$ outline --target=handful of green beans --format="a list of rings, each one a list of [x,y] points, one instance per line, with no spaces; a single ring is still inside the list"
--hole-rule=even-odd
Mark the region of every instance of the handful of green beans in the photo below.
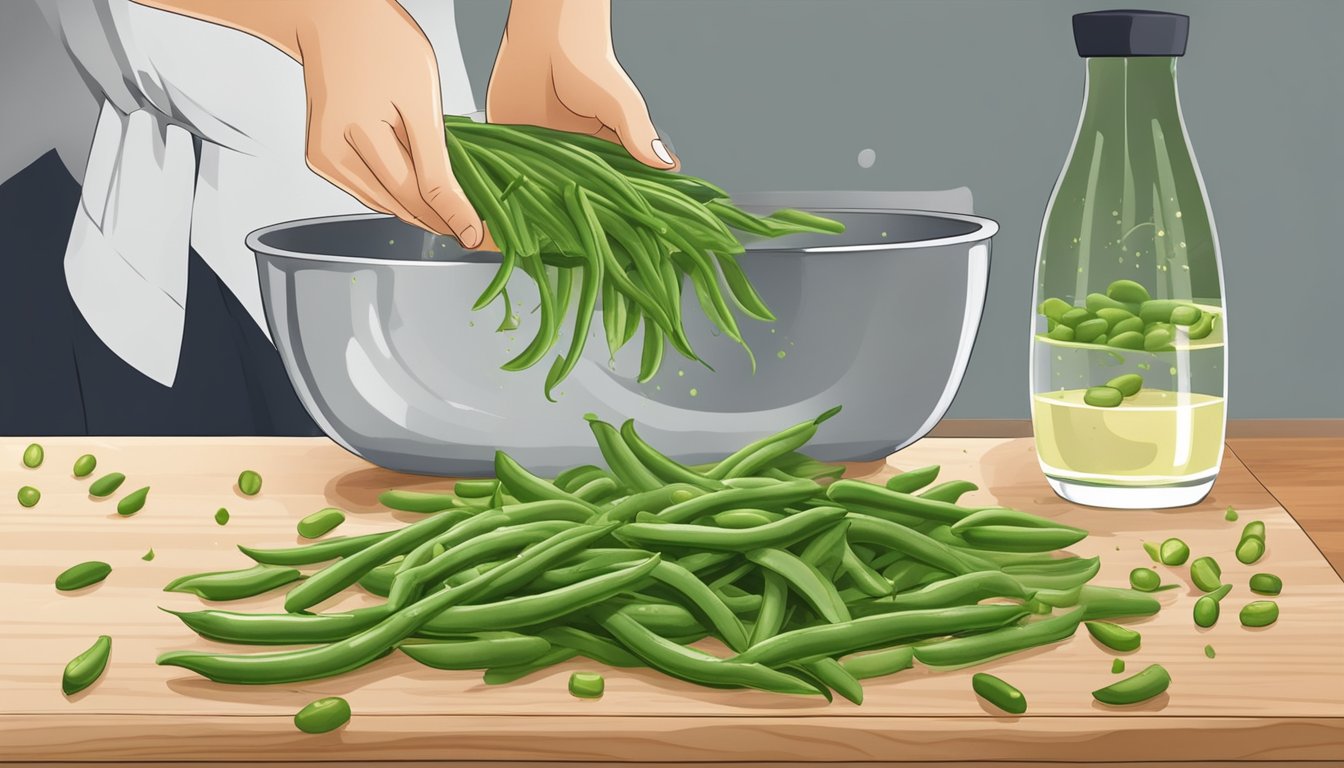
[[[783,210],[762,218],[734,207],[723,190],[699,178],[653,169],[633,159],[622,147],[599,138],[531,126],[476,123],[466,118],[445,116],[445,139],[456,177],[476,211],[487,224],[501,255],[500,267],[473,307],[478,310],[503,297],[506,304],[503,331],[518,327],[505,290],[515,269],[520,269],[536,284],[539,295],[540,324],[529,346],[502,367],[512,372],[536,366],[556,344],[572,298],[576,309],[567,352],[555,358],[545,380],[546,397],[576,366],[586,343],[594,311],[600,302],[606,340],[612,357],[643,327],[640,382],[648,381],[658,372],[667,343],[688,359],[698,360],[682,325],[682,291],[688,277],[703,312],[722,333],[749,351],[719,282],[746,316],[768,322],[775,319],[736,260],[745,250],[732,229],[766,238],[798,233],[839,233],[845,229],[841,223],[796,210]]]
[[[1055,552],[1084,538],[1087,532],[1017,510],[959,505],[958,497],[976,486],[962,482],[934,484],[938,467],[914,470],[881,485],[841,478],[839,468],[811,460],[801,451],[834,410],[750,444],[711,465],[685,466],[656,451],[628,421],[619,428],[590,415],[589,423],[607,466],[580,466],[543,479],[499,452],[493,479],[460,481],[452,493],[388,491],[382,504],[425,517],[398,530],[277,549],[242,549],[256,566],[238,571],[232,586],[227,572],[180,579],[173,584],[210,582],[213,599],[239,599],[288,585],[284,614],[200,610],[175,614],[205,638],[247,646],[300,645],[302,649],[248,654],[173,651],[158,659],[216,681],[237,684],[286,683],[337,676],[398,652],[434,669],[483,669],[486,683],[507,683],[579,655],[610,667],[648,667],[697,685],[843,697],[860,704],[863,680],[921,664],[941,668],[966,666],[1072,637],[1081,622],[1156,614],[1160,604],[1141,592],[1090,586],[1100,562]],[[325,613],[320,606],[351,588],[383,597],[379,605]],[[258,568],[288,574],[283,580],[256,579]]]

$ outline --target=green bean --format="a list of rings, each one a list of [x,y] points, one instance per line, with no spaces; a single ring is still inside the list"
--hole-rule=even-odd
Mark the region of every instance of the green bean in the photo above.
[[[1136,350],[1144,349],[1144,335],[1138,331],[1130,330],[1121,331],[1119,326],[1125,325],[1131,321],[1122,321],[1113,329],[1106,343],[1108,347]],[[1117,395],[1119,390],[1113,390]]]
[[[81,589],[103,581],[110,573],[112,569],[108,563],[99,561],[88,561],[73,566],[64,571],[55,578],[55,588],[62,591],[71,591]]]
[[[1144,594],[1124,589],[1090,586],[1082,586],[1079,599],[1084,611],[1082,620],[1105,619],[1154,615],[1160,608],[1160,604],[1154,599]]]
[[[826,490],[827,497],[839,504],[849,507],[857,506],[906,514],[924,521],[934,521],[942,523],[954,524],[976,511],[960,507],[954,504],[900,492],[858,481],[840,480],[829,485]]]
[[[594,479],[608,476],[607,472],[600,467],[592,465],[581,465],[564,471],[557,475],[552,482],[555,486],[569,493]],[[494,481],[496,489],[500,486],[499,481]]]
[[[1194,324],[1189,327],[1188,335],[1191,340],[1196,340],[1206,338],[1211,334],[1217,318],[1216,314],[1207,312],[1203,312],[1200,317]]]
[[[892,588],[891,584],[859,557],[849,545],[848,542],[844,542],[841,564],[841,569],[863,593],[871,597],[883,597],[892,594]]]
[[[1169,323],[1173,312],[1177,307],[1187,306],[1186,302],[1167,299],[1159,300],[1146,300],[1142,303],[1138,314],[1142,321],[1147,325],[1155,323]]]
[[[1076,341],[1080,343],[1095,343],[1097,339],[1106,336],[1109,326],[1106,320],[1095,317],[1083,321],[1074,327],[1074,336]]]
[[[763,589],[761,605],[748,642],[749,648],[777,634],[783,625],[785,615],[788,586],[784,578],[772,570],[765,570],[763,574]]]
[[[315,734],[330,732],[348,723],[351,717],[351,709],[347,701],[340,697],[326,697],[311,702],[294,715],[295,727],[304,733]]]
[[[990,704],[1007,713],[1020,715],[1027,711],[1027,701],[1020,690],[1003,680],[987,673],[978,673],[972,676],[972,687],[975,693]]]
[[[805,479],[815,481],[823,478],[838,480],[843,476],[845,469],[843,465],[823,463],[798,452],[794,452],[776,459],[770,468],[782,471],[792,479]]]
[[[814,687],[796,678],[763,665],[720,659],[702,651],[678,645],[655,634],[633,619],[618,611],[609,609],[597,612],[597,619],[603,627],[650,666],[672,676],[704,685],[719,686],[742,686],[783,693],[808,694],[819,693]]]
[[[1096,621],[1086,621],[1085,626],[1094,639],[1108,648],[1118,651],[1133,651],[1139,648],[1141,641],[1141,634],[1135,630],[1108,622]]]
[[[252,470],[245,470],[238,476],[237,486],[240,492],[248,496],[254,496],[260,491],[262,483],[262,478],[258,473]]]
[[[538,520],[515,525],[499,525],[503,523],[514,522],[507,513],[502,512],[489,518],[482,516],[452,529],[438,543],[446,548],[443,554],[427,562],[407,568],[400,568],[394,579],[387,603],[395,610],[415,598],[426,585],[440,583],[454,572],[524,548],[577,525],[575,522],[563,520]]]
[[[454,485],[453,491],[456,496],[463,498],[489,498],[499,486],[499,481],[492,479],[483,479],[481,480],[458,480]]]
[[[1217,589],[1221,584],[1221,568],[1213,557],[1199,557],[1191,563],[1190,570],[1191,581],[1203,592],[1211,592]]]
[[[328,507],[304,517],[297,524],[297,533],[304,538],[311,539],[318,538],[328,533],[343,523],[345,519],[345,515],[340,509]]]
[[[18,502],[25,508],[31,508],[35,506],[39,503],[41,496],[40,491],[34,487],[25,485],[18,490],[17,497]]]
[[[1079,604],[1081,597],[1082,584],[1076,587],[1061,589],[1036,589],[1032,599],[1053,607],[1072,607]]]
[[[647,383],[655,377],[661,365],[664,353],[664,333],[650,318],[645,317],[643,343],[641,358],[641,366],[637,380],[641,383]]]
[[[666,485],[656,490],[632,494],[608,507],[600,514],[600,518],[613,522],[627,522],[634,519],[639,512],[648,512],[656,514],[672,506],[687,502],[704,495],[705,491],[693,485],[680,483]]]
[[[1066,613],[1031,623],[995,628],[980,634],[914,645],[916,660],[930,667],[960,667],[996,658],[1043,645],[1059,642],[1072,636],[1085,613],[1083,609],[1079,608]],[[968,606],[957,610],[992,607],[1015,611],[1015,618],[1003,623],[1010,623],[1026,613],[1016,606]]]
[[[815,567],[789,552],[781,549],[765,548],[747,552],[746,557],[751,561],[778,574],[824,618],[833,624],[851,620],[849,611],[831,583],[827,581]]]
[[[781,209],[771,214],[770,218],[787,223],[796,224],[805,227],[810,231],[819,231],[834,234],[839,234],[845,232],[845,225],[840,222],[814,215],[805,211],[794,209]]]
[[[1021,619],[1027,613],[1018,605],[968,605],[941,609],[908,611],[861,617],[846,622],[811,626],[782,633],[761,642],[734,658],[741,662],[755,662],[772,666],[820,656],[835,656],[875,647],[892,645],[944,635],[985,630],[993,630]],[[916,658],[920,647],[915,646]]]
[[[226,525],[230,519],[230,512],[225,508],[219,508],[214,515],[215,522],[221,526]]]
[[[861,705],[863,701],[863,689],[857,678],[838,661],[831,658],[823,658],[801,662],[799,666],[812,675],[823,684],[834,690],[846,699],[857,705]]]
[[[1133,676],[1094,691],[1093,695],[1096,700],[1104,704],[1121,706],[1136,704],[1154,698],[1167,690],[1171,681],[1168,673],[1161,665],[1153,664]]]
[[[593,673],[575,672],[569,677],[568,688],[571,695],[580,698],[599,698],[604,694],[605,682],[603,675]]]
[[[1228,521],[1236,521],[1239,516],[1237,510],[1231,506],[1228,506],[1225,512],[1224,519]]]
[[[536,625],[562,618],[609,599],[648,578],[662,561],[655,555],[616,571],[595,576],[587,580],[546,592],[518,596],[491,603],[452,606],[439,612],[427,621],[419,631],[426,636],[460,635],[465,632],[501,630]],[[444,593],[439,592],[419,602]],[[481,579],[496,572],[489,571]]]
[[[665,483],[684,483],[710,491],[722,489],[724,484],[700,474],[672,460],[656,450],[638,435],[633,420],[626,420],[619,431],[631,453],[651,472]]]
[[[87,688],[99,679],[104,672],[110,657],[112,639],[106,635],[100,635],[91,646],[68,662],[63,671],[62,680],[62,691],[66,696],[70,696]]]
[[[1158,545],[1150,542],[1145,541],[1141,544],[1153,563],[1160,563],[1160,557]]]
[[[610,602],[619,612],[659,635],[670,638],[677,636],[694,635],[698,638],[707,636],[708,632],[697,617],[687,609],[679,605],[664,603],[634,603],[617,599]]]
[[[290,645],[328,643],[342,640],[376,625],[391,613],[385,606],[381,605],[339,613],[309,614],[253,614],[215,610],[181,612],[162,609],[178,618],[192,631],[205,638],[227,643],[261,645]]]
[[[1106,295],[1113,300],[1127,304],[1141,304],[1150,300],[1151,296],[1144,286],[1132,280],[1120,279],[1109,284]]]
[[[1049,552],[1069,546],[1085,538],[1087,532],[1074,529],[1056,528],[1031,528],[1015,526],[993,525],[981,525],[964,529],[958,535],[971,546],[1014,552]]]
[[[1150,568],[1134,568],[1130,574],[1130,583],[1133,589],[1145,592],[1152,592],[1157,590],[1160,585],[1161,578],[1156,571]]]
[[[405,554],[421,544],[439,535],[471,515],[462,509],[439,513],[410,525],[314,574],[286,595],[285,609],[290,612],[302,611],[331,597],[357,581],[365,574],[391,557]]]
[[[1256,563],[1263,555],[1265,551],[1265,528],[1263,522],[1257,521],[1252,521],[1245,526],[1235,552],[1237,559],[1242,563],[1247,565]]]
[[[1193,619],[1195,624],[1202,628],[1208,628],[1215,625],[1220,615],[1220,604],[1218,600],[1208,595],[1204,595],[1197,599],[1193,609]]]
[[[295,682],[333,676],[355,669],[390,652],[396,645],[449,608],[475,598],[503,577],[519,572],[535,574],[587,547],[594,541],[609,533],[609,527],[586,529],[577,528],[565,531],[521,555],[463,585],[437,592],[391,615],[374,626],[338,642],[301,650],[242,655],[228,655],[183,651],[169,652],[158,657],[157,664],[180,666],[217,682],[256,684]]]
[[[837,522],[845,517],[844,509],[828,508],[812,509],[775,522],[748,529],[719,529],[703,526],[668,523],[657,524],[635,523],[625,525],[616,532],[617,537],[630,544],[696,548],[713,550],[745,552],[753,549],[784,546],[791,544]]]
[[[575,651],[565,648],[552,648],[549,652],[527,663],[516,665],[491,668],[486,670],[483,676],[483,681],[488,685],[498,685],[510,683],[573,658],[579,654]]]
[[[445,142],[453,163],[454,173],[462,187],[468,194],[474,207],[481,206],[478,212],[490,228],[491,233],[501,253],[502,259],[500,268],[473,305],[473,310],[480,310],[493,301],[505,288],[516,264],[518,237],[511,218],[490,188],[482,171],[456,136],[452,130],[445,130]]]
[[[1162,542],[1159,548],[1159,554],[1162,564],[1172,566],[1184,565],[1190,554],[1190,549],[1182,540],[1175,538],[1169,538]]]
[[[516,498],[523,502],[561,501],[571,502],[594,514],[598,511],[595,506],[578,498],[572,494],[564,491],[545,480],[530,473],[505,453],[496,451],[495,460],[495,471],[501,482],[501,488],[505,488]]]
[[[1273,596],[1277,596],[1281,593],[1283,585],[1282,581],[1278,576],[1268,573],[1257,573],[1252,575],[1249,581],[1249,586],[1252,591],[1258,594]]]
[[[613,667],[633,668],[644,666],[638,658],[608,638],[574,627],[559,626],[546,628],[538,635],[553,646],[572,650],[585,657]]]
[[[841,661],[842,666],[856,678],[861,680],[876,677],[882,677],[913,667],[914,651],[910,646],[898,646],[891,648],[847,657]]]
[[[236,600],[261,594],[302,579],[302,574],[296,569],[281,566],[257,565],[247,569],[192,574],[175,579],[164,587],[164,591],[190,593],[207,600],[218,601]]]
[[[955,504],[963,494],[978,490],[978,486],[972,482],[956,480],[943,483],[933,487],[918,495],[924,499]]]
[[[531,662],[549,651],[552,645],[543,638],[512,633],[484,633],[475,639],[467,640],[403,643],[398,646],[400,651],[419,663],[436,669],[459,670],[518,665]]]
[[[1068,590],[1081,587],[1089,581],[1100,571],[1100,558],[1075,559],[1079,566],[1073,567],[1073,560],[1060,561],[1068,566],[1051,570],[1019,566],[1003,566],[1004,571],[1019,581],[1025,588],[1033,590],[1047,589],[1060,590]]]
[[[125,516],[134,515],[142,509],[146,501],[150,488],[146,486],[131,493],[119,500],[117,507],[118,514]]]
[[[388,508],[400,511],[420,513],[432,513],[450,509],[459,505],[457,499],[450,494],[421,492],[400,490],[390,490],[382,493],[378,496],[379,503]]]
[[[720,597],[694,574],[676,563],[668,561],[658,564],[651,573],[653,577],[685,598],[709,623],[729,647],[740,651],[748,645],[746,632],[739,619]]]
[[[1243,626],[1256,628],[1268,626],[1276,622],[1279,615],[1279,610],[1276,602],[1263,600],[1250,602],[1241,608],[1239,616],[1240,621]]]
[[[95,497],[105,497],[109,496],[117,490],[126,479],[123,473],[113,472],[95,480],[89,485],[89,495]]]
[[[877,612],[898,612],[914,610],[926,610],[972,604],[986,598],[1001,597],[1025,600],[1029,595],[1016,580],[1006,574],[995,571],[981,571],[938,581],[916,591],[859,604],[856,609],[862,616]]]
[[[963,554],[916,531],[882,519],[857,513],[849,513],[846,518],[850,521],[849,540],[853,543],[870,543],[901,551],[926,564],[957,575],[968,573],[979,569]]]
[[[1114,674],[1120,674],[1124,672],[1126,665],[1124,659],[1116,658],[1112,660],[1111,673]]]
[[[786,482],[771,481],[767,485],[755,487],[730,487],[720,491],[710,492],[667,507],[656,513],[667,523],[683,523],[692,521],[701,516],[729,509],[742,508],[780,509],[812,497],[822,491],[821,486],[810,480],[794,480]]]
[[[1119,406],[1122,402],[1124,397],[1120,390],[1107,386],[1088,387],[1084,393],[1083,399],[1085,404],[1095,407],[1110,408]]]
[[[153,548],[151,548],[140,558],[144,561],[151,561],[155,558],[155,554]]]
[[[360,551],[377,542],[390,536],[395,532],[381,532],[353,537],[339,537],[309,545],[280,549],[257,549],[239,545],[238,549],[246,556],[259,563],[275,565],[310,565],[345,557]]]
[[[589,413],[586,418],[602,453],[613,473],[623,485],[635,491],[648,491],[660,488],[664,485],[663,481],[647,468],[635,454],[617,429]]]
[[[1038,313],[1045,316],[1050,319],[1057,321],[1062,317],[1064,313],[1072,309],[1073,306],[1061,299],[1052,297],[1044,300],[1038,308]]]
[[[843,564],[844,550],[849,527],[849,522],[843,522],[833,526],[828,530],[810,539],[800,554],[801,559],[815,567],[825,579],[832,580],[837,577]]]
[[[30,468],[36,468],[40,467],[44,459],[44,449],[40,444],[32,443],[26,447],[22,455],[22,462],[25,467]]]
[[[557,357],[546,377],[545,392],[547,398],[551,400],[551,392],[560,381],[566,378],[581,357],[605,272],[604,253],[609,253],[609,246],[583,189],[572,183],[565,188],[564,197],[566,208],[574,221],[582,224],[578,229],[582,250],[588,260],[582,275],[582,285],[569,349],[565,355]]]
[[[1204,648],[1204,653],[1206,657],[1211,659],[1215,658],[1216,653],[1212,645],[1206,645]]]
[[[714,523],[721,528],[751,528],[785,519],[783,515],[764,510],[748,509],[737,509],[718,513],[712,516]]]
[[[591,550],[583,555],[586,559],[578,564],[550,570],[540,575],[528,585],[532,590],[543,591],[570,585],[597,575],[608,573],[649,557],[654,553],[648,551],[627,549],[606,549],[604,550]]]
[[[938,479],[938,472],[941,468],[936,464],[932,464],[927,467],[922,467],[918,469],[912,469],[908,472],[903,472],[887,480],[886,486],[888,491],[895,491],[901,494],[912,494]]]
[[[87,476],[93,472],[97,464],[97,460],[95,456],[91,454],[84,454],[77,458],[73,465],[72,472],[75,477],[82,478]]]

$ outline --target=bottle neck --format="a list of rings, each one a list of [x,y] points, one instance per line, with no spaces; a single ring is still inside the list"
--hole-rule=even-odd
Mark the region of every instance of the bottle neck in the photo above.
[[[1160,117],[1177,111],[1176,57],[1095,57],[1087,59],[1087,94],[1084,115],[1099,120],[1122,111],[1131,119],[1143,115]]]

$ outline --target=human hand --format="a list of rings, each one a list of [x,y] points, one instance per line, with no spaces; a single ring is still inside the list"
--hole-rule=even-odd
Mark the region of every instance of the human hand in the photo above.
[[[395,1],[379,0],[358,5],[361,11],[335,13],[317,8],[301,23],[297,37],[308,100],[307,161],[312,170],[373,209],[388,213],[438,234],[453,234],[468,249],[483,245],[484,225],[454,178],[445,144],[438,67],[431,45],[419,27]]]
[[[513,0],[487,93],[486,115],[489,122],[537,125],[565,131],[595,135],[621,144],[634,158],[657,169],[676,170],[681,166],[657,135],[642,96],[616,58],[610,37],[610,0]]]
[[[488,245],[488,233],[453,176],[443,136],[441,97],[437,63],[430,43],[411,17],[393,0],[349,0],[333,13],[329,0],[286,0],[279,2],[224,0],[135,0],[142,4],[233,28],[270,43],[302,64],[308,102],[306,160],[315,172],[375,210],[391,214],[436,233],[455,235],[467,248]]]

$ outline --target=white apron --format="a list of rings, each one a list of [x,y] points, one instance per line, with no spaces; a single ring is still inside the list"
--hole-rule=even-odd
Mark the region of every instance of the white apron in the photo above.
[[[243,242],[248,231],[280,221],[366,210],[356,200],[313,173],[305,163],[305,95],[300,64],[263,41],[232,29],[120,0],[44,0],[42,10],[101,105],[65,260],[66,277],[74,302],[95,333],[118,357],[159,383],[171,387],[176,376],[184,327],[189,247],[194,248],[266,331],[254,258]],[[433,44],[440,69],[444,112],[466,115],[476,110],[457,39],[452,0],[401,0]]]

